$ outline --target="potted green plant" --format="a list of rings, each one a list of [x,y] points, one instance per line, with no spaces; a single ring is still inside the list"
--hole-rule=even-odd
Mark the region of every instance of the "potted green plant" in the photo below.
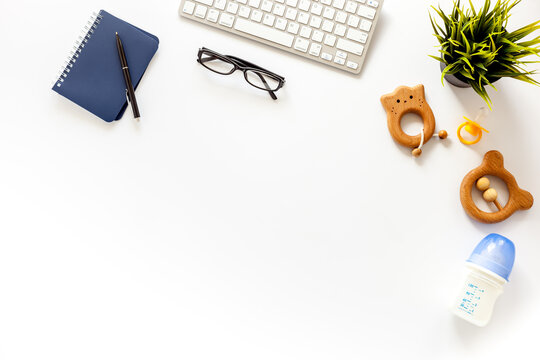
[[[461,6],[460,0],[454,1],[452,12],[447,15],[439,8],[432,7],[438,16],[442,19],[442,27],[433,19],[430,12],[430,19],[440,46],[439,50],[440,56],[430,56],[440,62],[442,74],[441,80],[445,79],[453,85],[463,87],[472,87],[486,102],[491,108],[491,100],[486,90],[486,85],[494,88],[493,83],[498,80],[505,77],[518,79],[536,85],[540,85],[538,81],[530,77],[536,72],[523,69],[527,63],[536,63],[540,61],[525,61],[524,58],[530,55],[540,55],[540,35],[527,41],[523,39],[540,29],[540,20],[513,31],[508,30],[508,23],[510,12],[521,0],[497,0],[492,9],[490,0],[486,0],[484,6],[477,11],[470,0],[468,10]]]

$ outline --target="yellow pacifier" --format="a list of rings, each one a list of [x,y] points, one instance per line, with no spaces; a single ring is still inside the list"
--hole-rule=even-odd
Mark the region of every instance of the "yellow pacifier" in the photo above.
[[[457,135],[459,139],[463,144],[470,145],[478,143],[482,137],[483,131],[489,133],[489,131],[484,128],[480,126],[479,122],[481,122],[487,115],[487,109],[481,108],[476,117],[474,121],[464,116],[466,121],[459,126],[457,130]],[[472,140],[468,140],[462,137],[461,133],[463,129],[472,136],[475,138]]]

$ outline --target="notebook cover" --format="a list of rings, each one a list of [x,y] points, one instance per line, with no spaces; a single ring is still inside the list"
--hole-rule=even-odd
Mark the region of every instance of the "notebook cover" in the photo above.
[[[120,19],[101,9],[99,13],[102,18],[91,35],[63,82],[55,82],[53,90],[79,105],[107,122],[118,120],[122,115],[127,106],[126,89],[116,45],[115,35],[117,31],[122,41],[133,85],[136,88],[150,61],[158,49],[159,38]]]

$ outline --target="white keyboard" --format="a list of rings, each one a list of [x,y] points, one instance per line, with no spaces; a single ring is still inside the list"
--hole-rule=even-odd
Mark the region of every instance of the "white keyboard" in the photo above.
[[[184,17],[282,49],[355,74],[360,72],[384,0],[212,0],[182,0],[179,12]]]

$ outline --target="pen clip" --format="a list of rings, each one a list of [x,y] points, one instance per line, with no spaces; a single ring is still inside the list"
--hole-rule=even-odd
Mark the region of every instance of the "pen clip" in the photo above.
[[[130,98],[129,97],[129,93],[127,89],[125,90],[126,94],[126,98],[128,103],[131,104]]]

